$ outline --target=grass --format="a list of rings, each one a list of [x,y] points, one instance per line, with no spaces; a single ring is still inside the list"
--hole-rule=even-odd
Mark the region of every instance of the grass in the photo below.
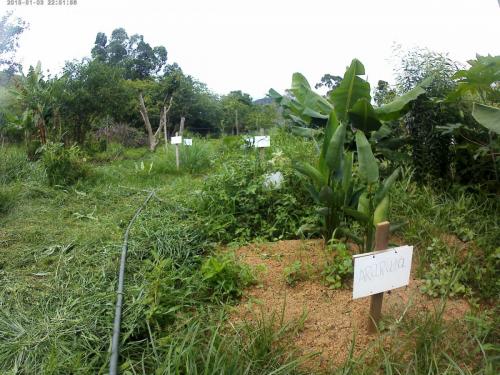
[[[208,227],[206,214],[198,205],[207,175],[221,174],[224,161],[233,161],[243,152],[239,143],[208,141],[184,155],[197,168],[175,168],[172,148],[166,156],[162,148],[152,155],[144,149],[125,149],[115,144],[106,152],[89,157],[90,176],[69,187],[49,186],[41,162],[27,162],[23,148],[0,149],[0,374],[93,374],[107,372],[114,307],[116,279],[123,232],[134,212],[152,188],[156,194],[132,229],[125,285],[126,292],[122,331],[121,372],[125,374],[280,374],[311,373],[311,369],[304,370],[293,346],[293,337],[300,322],[285,323],[280,316],[260,317],[255,324],[229,325],[227,298],[223,298],[224,280],[215,285],[203,279],[202,265],[215,253],[216,245]],[[465,190],[443,193],[415,185],[409,175],[399,181],[394,193],[391,216],[396,220],[410,220],[397,234],[416,247],[423,277],[453,246],[442,237],[451,233],[464,240],[471,252],[457,255],[450,267],[459,266],[464,275],[460,282],[467,282],[476,298],[492,299],[498,292],[495,276],[498,263],[498,205],[493,198],[468,194]],[[480,313],[473,313],[462,322],[446,322],[439,313],[430,312],[400,320],[389,317],[384,335],[393,343],[389,348],[382,340],[359,358],[351,357],[342,368],[332,369],[329,373],[364,374],[493,374],[498,368],[498,322],[493,310],[483,303]],[[279,132],[273,136],[273,149],[266,151],[265,159],[279,163],[279,151],[289,159],[312,159],[314,143]],[[239,295],[239,272],[232,272],[231,294]]]

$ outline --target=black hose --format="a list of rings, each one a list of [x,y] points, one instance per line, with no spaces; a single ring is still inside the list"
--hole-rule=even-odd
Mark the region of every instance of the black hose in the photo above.
[[[124,279],[126,258],[128,247],[128,242],[129,232],[134,222],[142,210],[146,205],[153,195],[155,191],[151,191],[141,206],[137,210],[127,226],[124,237],[124,242],[122,248],[121,258],[120,263],[118,285],[116,294],[117,296],[113,329],[110,364],[110,375],[116,375],[117,373],[119,354],[119,343],[120,337],[121,319],[123,300],[123,295]]]

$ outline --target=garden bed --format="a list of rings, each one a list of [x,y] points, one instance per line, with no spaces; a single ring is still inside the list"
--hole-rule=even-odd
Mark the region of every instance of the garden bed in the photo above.
[[[243,320],[252,320],[264,314],[279,313],[285,304],[284,321],[299,320],[304,313],[307,314],[303,326],[298,329],[293,343],[302,354],[320,352],[319,357],[314,357],[312,366],[324,368],[343,363],[349,354],[353,337],[355,336],[354,356],[364,352],[378,335],[367,335],[367,317],[370,301],[368,297],[352,301],[352,287],[332,291],[324,282],[321,273],[327,255],[324,251],[323,240],[292,240],[273,243],[248,245],[237,250],[238,255],[242,261],[258,271],[258,284],[246,290],[240,303],[235,309],[233,320],[237,322]],[[418,312],[432,310],[440,305],[440,299],[432,299],[422,294],[418,289],[422,282],[412,275],[410,286],[385,293],[382,312],[384,317],[381,324],[382,330],[404,314],[410,315]],[[470,309],[469,304],[464,300],[447,300],[443,319],[455,319],[463,317]],[[286,282],[284,275],[285,268],[296,261],[301,261],[302,275],[293,287]]]

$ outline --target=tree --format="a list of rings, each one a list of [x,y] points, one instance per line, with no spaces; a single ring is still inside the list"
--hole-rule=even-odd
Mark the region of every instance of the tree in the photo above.
[[[82,145],[86,135],[93,125],[105,117],[110,116],[116,119],[120,119],[122,112],[126,111],[132,92],[125,87],[122,77],[123,73],[120,68],[111,66],[100,61],[84,59],[83,61],[67,63],[64,69],[63,76],[59,79],[57,84],[61,86],[57,99],[60,104],[62,115],[67,125],[71,124],[71,131],[75,140]]]
[[[135,34],[129,37],[123,28],[114,29],[108,44],[108,38],[104,33],[100,32],[96,35],[95,43],[91,53],[93,58],[95,59],[124,69],[124,78],[129,79],[145,79],[161,73],[165,66],[167,61],[167,52],[166,48],[162,46],[152,47],[144,41],[143,35]]]
[[[252,103],[252,99],[250,95],[239,90],[237,91],[232,91],[221,98],[221,103],[223,114],[223,120],[224,124],[232,124],[231,130],[234,134],[238,135],[248,121],[247,117],[250,112]]]
[[[391,102],[396,96],[396,90],[390,87],[389,83],[383,80],[379,80],[375,89],[374,96],[374,100],[377,105],[380,106],[387,103]]]
[[[319,82],[315,85],[315,88],[318,89],[322,87],[324,87],[328,88],[328,90],[327,95],[329,95],[333,89],[334,89],[339,85],[342,80],[342,77],[333,75],[327,73],[323,75]]]
[[[23,32],[28,27],[27,23],[19,18],[12,18],[12,12],[7,12],[0,20],[0,68],[4,69],[12,75],[13,74],[20,71],[21,65],[15,62],[15,53],[19,45],[18,41],[20,36]]]
[[[36,67],[30,66],[29,71],[27,75],[22,74],[19,78],[15,80],[15,93],[17,101],[19,102],[23,111],[22,117],[24,125],[27,131],[32,133],[35,128],[38,130],[38,136],[41,144],[47,143],[47,133],[45,117],[49,99],[49,84],[43,79],[43,75],[41,69],[41,65],[39,62]]]
[[[399,66],[395,70],[396,74],[397,90],[402,94],[411,90],[426,79],[430,82],[426,87],[426,94],[421,96],[411,104],[410,111],[403,120],[410,139],[412,163],[415,168],[415,178],[420,181],[434,182],[451,176],[452,171],[453,153],[451,152],[452,140],[451,136],[438,130],[440,126],[459,121],[459,112],[457,107],[443,101],[446,97],[456,86],[453,76],[457,72],[459,65],[445,54],[422,49],[414,49],[401,54],[401,60]]]

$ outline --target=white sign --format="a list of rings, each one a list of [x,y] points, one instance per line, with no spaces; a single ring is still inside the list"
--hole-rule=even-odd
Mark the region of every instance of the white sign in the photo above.
[[[270,136],[255,136],[254,139],[254,146],[257,148],[265,148],[270,147]]]
[[[354,255],[354,270],[353,299],[361,298],[393,289],[408,285],[410,276],[413,250],[413,246],[402,246],[391,249],[362,254]]]
[[[182,136],[175,136],[171,137],[171,144],[181,144],[182,142]]]
[[[184,145],[188,146],[192,146],[192,139],[186,139],[188,138],[184,139]]]

